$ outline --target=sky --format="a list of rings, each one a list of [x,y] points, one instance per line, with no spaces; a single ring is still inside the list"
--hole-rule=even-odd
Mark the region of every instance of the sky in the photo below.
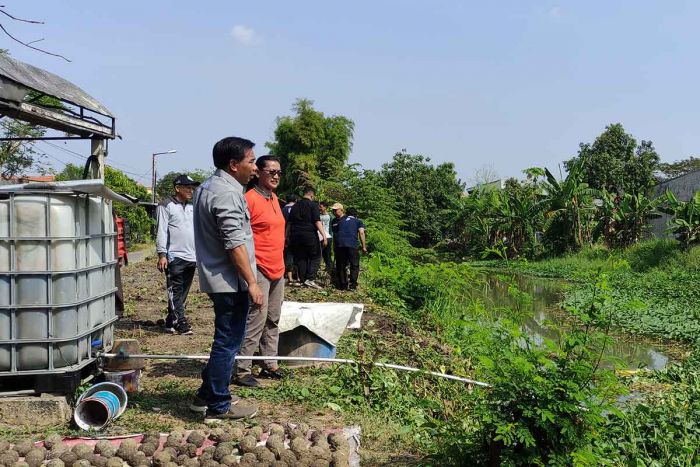
[[[2,17],[0,22],[11,34],[25,41],[42,40],[34,45],[68,57],[70,62],[25,48],[0,33],[0,48],[8,48],[13,57],[67,78],[104,104],[117,118],[117,133],[123,138],[110,143],[108,162],[146,185],[150,184],[151,154],[176,148],[177,154],[158,156],[158,173],[211,168],[211,147],[224,136],[243,136],[256,142],[256,155],[266,154],[264,143],[272,139],[276,117],[289,114],[296,98],[310,98],[326,115],[344,115],[355,122],[354,147],[349,161],[375,170],[401,150],[430,157],[434,163],[454,162],[459,177],[468,184],[480,172],[493,172],[500,177],[522,176],[521,170],[538,165],[552,168],[576,154],[580,142],[592,142],[608,124],[619,122],[638,140],[651,140],[665,162],[698,155],[696,132],[700,102],[698,87],[700,28],[700,2],[688,1],[469,1],[357,0],[353,2],[315,1],[129,1],[100,2],[90,1],[7,0],[4,10],[18,17],[41,21],[45,24],[26,24]],[[89,152],[89,142],[36,143],[59,171],[66,162],[80,163]]]

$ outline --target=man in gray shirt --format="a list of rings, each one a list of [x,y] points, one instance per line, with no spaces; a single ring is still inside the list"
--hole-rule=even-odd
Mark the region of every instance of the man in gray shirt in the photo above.
[[[213,160],[217,171],[201,185],[194,197],[194,233],[201,290],[208,293],[214,304],[215,322],[215,331],[209,359],[202,373],[202,384],[189,408],[194,411],[206,412],[205,423],[214,423],[253,416],[258,411],[255,407],[238,404],[238,398],[231,395],[229,388],[234,361],[243,340],[249,306],[260,307],[263,303],[263,295],[256,281],[254,246],[244,188],[256,173],[255,156],[253,151],[254,143],[243,138],[227,137],[216,143],[213,149]]]
[[[180,175],[174,181],[175,194],[162,201],[157,208],[157,224],[156,249],[158,256],[157,269],[166,274],[166,280],[168,303],[168,313],[164,323],[167,331],[184,335],[192,334],[191,327],[185,316],[185,303],[193,278],[196,266],[196,260],[193,221],[193,210],[191,202],[194,190],[200,184],[187,175]]]

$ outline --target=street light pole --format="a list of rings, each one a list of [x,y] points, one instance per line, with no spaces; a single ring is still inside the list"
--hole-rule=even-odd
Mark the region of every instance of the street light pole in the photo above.
[[[155,205],[156,201],[156,156],[166,154],[172,154],[177,152],[177,150],[172,149],[164,152],[157,152],[152,154],[152,201]]]

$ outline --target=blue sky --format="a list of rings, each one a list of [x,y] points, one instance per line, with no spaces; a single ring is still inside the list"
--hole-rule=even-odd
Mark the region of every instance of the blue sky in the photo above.
[[[18,59],[46,69],[73,81],[106,105],[117,117],[117,130],[124,140],[112,142],[108,162],[139,176],[144,183],[150,183],[150,153],[175,148],[179,153],[159,158],[159,172],[210,167],[212,143],[227,135],[245,136],[257,142],[257,155],[265,154],[264,142],[271,139],[276,116],[288,114],[296,97],[312,98],[320,111],[350,117],[356,124],[355,142],[350,161],[377,169],[401,149],[431,157],[434,162],[453,161],[461,178],[467,182],[485,165],[502,177],[517,176],[528,166],[553,167],[576,153],[579,142],[592,141],[609,123],[620,122],[638,139],[651,139],[664,160],[674,160],[698,154],[696,133],[700,95],[698,91],[700,1],[503,1],[499,2],[415,1],[296,1],[124,2],[9,0],[5,9],[13,15],[46,21],[44,25],[29,25],[1,19],[10,32],[26,41],[46,38],[37,45],[71,58],[71,63],[24,48],[3,36],[0,45]],[[42,143],[37,146],[53,157],[50,161],[81,162],[79,157]],[[87,155],[89,143],[59,145]]]

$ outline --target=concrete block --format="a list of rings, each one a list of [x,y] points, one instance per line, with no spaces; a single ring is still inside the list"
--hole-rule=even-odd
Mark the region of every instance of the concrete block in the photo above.
[[[58,396],[47,394],[43,394],[39,396],[5,397],[0,397],[0,425],[14,427],[22,426],[35,427],[49,427],[65,425],[71,418],[72,412],[65,396]]]

